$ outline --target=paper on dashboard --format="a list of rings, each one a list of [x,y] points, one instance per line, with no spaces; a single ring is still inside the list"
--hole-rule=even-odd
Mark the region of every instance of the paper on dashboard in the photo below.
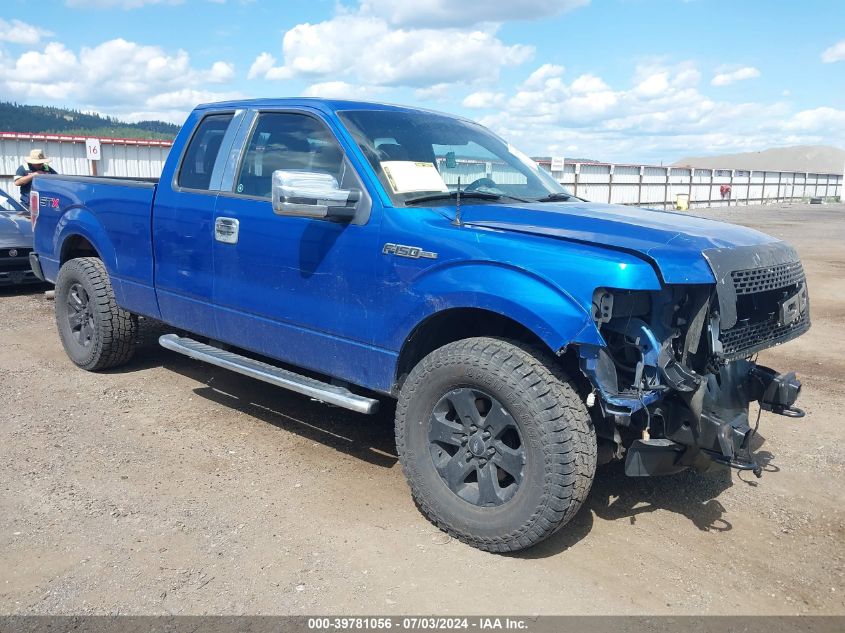
[[[381,161],[381,166],[390,185],[394,192],[399,194],[415,192],[447,192],[448,188],[434,164],[429,162],[403,161]]]

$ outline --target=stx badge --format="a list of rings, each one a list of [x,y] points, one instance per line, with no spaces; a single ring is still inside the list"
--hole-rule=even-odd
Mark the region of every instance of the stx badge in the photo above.
[[[437,258],[438,254],[434,252],[424,250],[419,247],[403,245],[391,243],[386,243],[383,248],[382,253],[386,255],[391,254],[398,256],[416,259],[422,258],[433,259]]]

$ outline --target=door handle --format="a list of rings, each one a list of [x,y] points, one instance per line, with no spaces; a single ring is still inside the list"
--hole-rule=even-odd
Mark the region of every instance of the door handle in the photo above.
[[[223,217],[218,217],[215,221],[215,239],[221,243],[235,244],[238,242],[239,228],[239,220],[233,218]]]

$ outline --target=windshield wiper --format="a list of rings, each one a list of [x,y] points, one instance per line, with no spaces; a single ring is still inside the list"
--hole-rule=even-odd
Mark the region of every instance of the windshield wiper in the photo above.
[[[563,192],[555,192],[547,195],[547,196],[534,200],[537,202],[550,202],[561,201],[578,200],[582,200],[571,194]]]
[[[495,200],[506,199],[524,203],[531,202],[531,200],[507,194],[496,194],[491,192],[471,190],[471,191],[462,190],[460,194],[460,199],[468,198],[472,198],[488,200]],[[419,196],[405,200],[405,205],[440,199],[457,199],[457,191],[441,192]]]
[[[450,191],[448,192],[438,192],[409,198],[404,201],[406,205],[443,199],[456,199],[458,195],[458,191]],[[498,200],[504,197],[503,195],[480,191],[473,190],[469,191],[463,190],[460,194],[461,199],[468,198],[473,198],[487,200]]]

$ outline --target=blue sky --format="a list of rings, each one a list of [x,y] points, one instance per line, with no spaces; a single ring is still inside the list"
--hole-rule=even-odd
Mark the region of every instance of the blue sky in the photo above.
[[[368,0],[272,2],[249,0],[4,0],[0,15],[0,98],[26,103],[68,106],[135,120],[154,117],[179,123],[196,102],[229,98],[304,95],[357,98],[412,104],[465,115],[485,123],[532,155],[559,155],[634,162],[671,162],[685,155],[749,151],[791,144],[829,144],[845,147],[845,1],[619,0]]]

